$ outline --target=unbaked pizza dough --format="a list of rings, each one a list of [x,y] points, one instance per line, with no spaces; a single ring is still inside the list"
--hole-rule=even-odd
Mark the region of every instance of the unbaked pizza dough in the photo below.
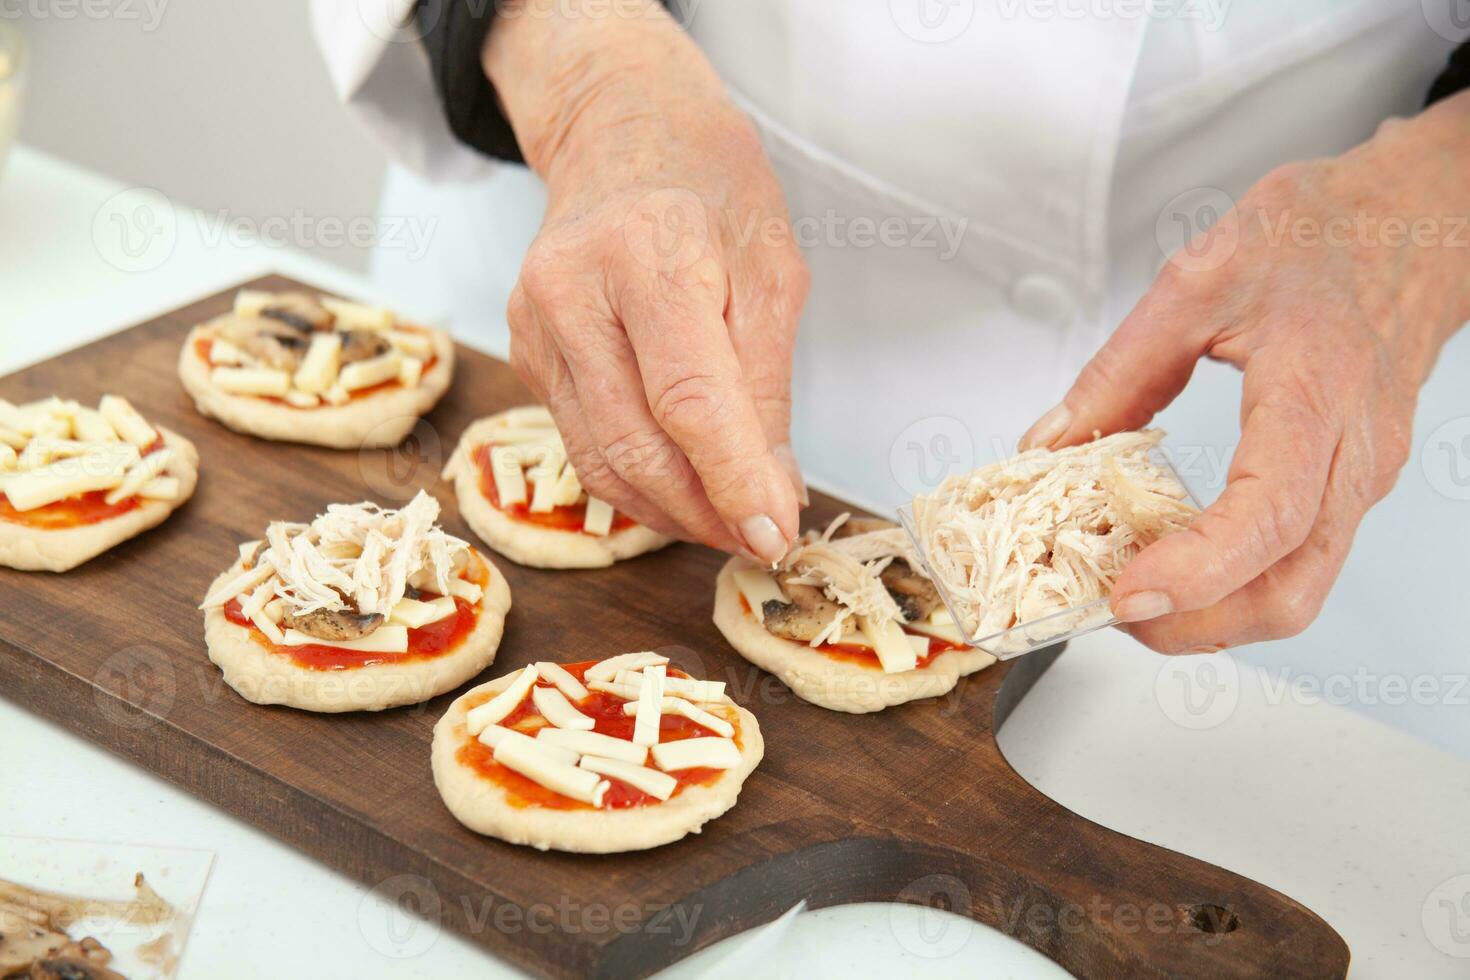
[[[895,617],[886,628],[897,633],[898,642],[921,646],[938,641],[943,647],[925,662],[913,651],[908,669],[887,670],[877,653],[865,653],[875,645],[866,630],[855,627],[860,618],[849,609],[837,637],[812,637],[823,641],[815,649],[811,642],[774,634],[767,626],[767,615],[761,602],[752,602],[744,596],[736,575],[753,575],[762,588],[779,590],[786,577],[804,572],[818,581],[824,580],[801,563],[799,547],[786,561],[794,565],[775,575],[739,557],[729,559],[717,577],[713,621],[730,643],[744,658],[782,679],[800,698],[828,709],[852,713],[866,713],[919,699],[940,696],[954,689],[960,678],[996,662],[989,653],[963,645],[960,636],[940,623],[930,623],[929,616],[943,617],[942,605],[925,609],[925,619],[909,623]],[[893,557],[897,537],[859,552],[854,574],[861,572],[861,566],[886,551]],[[818,595],[815,600],[826,600],[814,623],[818,630],[825,629],[841,603],[827,595]],[[883,582],[874,574],[868,589],[873,595],[888,594]],[[795,599],[790,586],[770,594],[781,599]],[[836,655],[825,648],[828,642],[841,644],[844,650]],[[800,613],[789,602],[775,610]],[[809,534],[804,540],[807,547],[819,542]],[[934,633],[952,633],[941,639]],[[914,635],[922,627],[930,632]]]
[[[592,534],[583,527],[550,527],[508,514],[487,497],[486,483],[494,478],[486,473],[485,448],[507,438],[516,440],[502,445],[518,454],[527,509],[536,506],[534,488],[538,473],[559,484],[563,492],[554,508],[586,509],[588,514],[601,505],[610,520],[617,522],[610,508],[593,500],[581,489],[547,410],[530,405],[481,419],[467,428],[444,471],[445,479],[452,479],[461,514],[476,534],[498,553],[519,564],[533,567],[563,569],[604,567],[668,545],[673,539],[636,523],[623,527],[610,526],[605,533]]]
[[[322,556],[345,555],[325,559],[363,588],[336,592],[339,620],[355,626],[363,609],[390,610],[375,630],[366,630],[367,640],[400,628],[408,634],[407,644],[387,652],[336,651],[336,640],[316,635],[293,636],[291,613],[303,605],[298,598],[334,592],[289,567],[285,576],[272,569],[277,552],[273,539],[290,542],[306,525],[274,525],[266,540],[241,546],[241,557],[211,584],[205,603],[205,635],[210,659],[220,668],[227,683],[244,698],[259,704],[280,704],[317,712],[372,711],[425,701],[465,682],[494,662],[512,600],[506,579],[485,556],[433,526],[438,503],[423,493],[401,511],[381,511],[368,505],[336,506],[312,524],[320,540],[313,544],[312,563]],[[453,601],[453,616],[474,615],[473,626],[445,651],[414,656],[417,629],[404,625],[433,614],[420,608],[447,597]],[[381,584],[391,578],[392,556],[404,549],[425,557],[443,544],[448,564],[436,570],[432,560],[418,560],[407,578],[423,585],[416,600]],[[396,536],[386,550],[351,559],[352,541],[360,541],[368,527]],[[305,665],[291,654],[304,645],[313,657],[328,653],[333,669]],[[442,570],[452,592],[446,597],[433,593],[435,576]],[[410,514],[416,540],[410,540],[394,517]],[[227,612],[232,599],[240,604],[234,620]],[[441,616],[421,624],[429,629],[448,617]],[[318,609],[315,614],[329,625],[335,621]],[[266,603],[251,600],[262,589]],[[302,624],[320,633],[336,631]],[[301,641],[293,645],[277,642],[281,638]],[[258,565],[261,574],[251,577],[250,570]]]
[[[454,368],[454,344],[444,331],[395,323],[391,312],[324,297],[318,300],[299,294],[241,292],[234,311],[192,329],[180,353],[179,376],[200,412],[239,432],[268,439],[348,449],[394,446],[403,440],[449,388]]]
[[[435,726],[432,750],[434,781],[452,815],[471,830],[509,842],[541,849],[588,853],[609,853],[653,848],[683,838],[733,807],[744,782],[763,757],[763,741],[756,717],[723,695],[723,686],[700,682],[682,691],[643,682],[644,674],[659,673],[661,685],[690,681],[655,654],[628,654],[595,664],[534,664],[480,686],[458,697]],[[671,795],[659,799],[608,773],[607,759],[614,750],[633,754],[612,762],[645,770],[641,777],[674,785]],[[718,768],[688,767],[660,753],[678,751],[679,740],[687,737],[706,761],[717,761]],[[626,683],[600,684],[582,673],[621,660],[636,667],[625,672]],[[595,736],[618,739],[616,744],[581,744],[574,724],[579,716],[596,719]],[[553,723],[539,706],[547,690],[573,713]],[[645,700],[659,712],[639,743],[638,705]],[[574,681],[588,688],[585,700],[568,693],[560,670],[569,670]],[[629,717],[624,704],[634,704],[633,725],[614,726],[603,717]],[[566,779],[582,797],[565,796],[547,785],[563,786]],[[504,739],[518,740],[514,756],[501,746]],[[491,710],[491,722],[475,715]],[[675,713],[674,708],[686,709],[694,718]],[[643,763],[632,762],[643,750]]]
[[[124,399],[108,395],[97,410],[55,398],[16,407],[0,400],[0,565],[21,570],[61,572],[70,570],[159,524],[191,497],[197,485],[199,460],[195,446],[183,436],[145,421]],[[100,504],[102,508],[127,507],[113,516],[71,523],[61,514]],[[38,520],[54,526],[37,526]]]

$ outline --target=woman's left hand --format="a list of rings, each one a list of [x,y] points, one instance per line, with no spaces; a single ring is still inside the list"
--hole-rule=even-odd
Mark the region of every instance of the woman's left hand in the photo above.
[[[1341,157],[1280,167],[1258,183],[1213,227],[1168,261],[1152,287],[1085,369],[1063,401],[1023,437],[1022,447],[1075,445],[1101,433],[1141,428],[1182,391],[1201,356],[1227,361],[1244,371],[1240,440],[1221,496],[1188,528],[1145,549],[1118,579],[1111,599],[1114,612],[1142,642],[1164,653],[1202,652],[1300,633],[1314,620],[1341,569],[1363,514],[1389,492],[1408,457],[1416,396],[1446,338],[1470,316],[1470,180],[1470,92],[1438,104],[1412,120],[1387,122],[1371,140]]]

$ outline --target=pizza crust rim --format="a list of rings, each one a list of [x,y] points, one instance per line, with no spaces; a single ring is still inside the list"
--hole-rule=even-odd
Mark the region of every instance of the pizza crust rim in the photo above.
[[[621,853],[659,847],[701,832],[704,825],[733,809],[745,782],[764,756],[764,741],[754,714],[735,704],[739,719],[741,766],[728,770],[713,783],[687,787],[669,800],[655,805],[614,810],[560,810],[512,805],[503,788],[460,763],[455,756],[464,740],[465,700],[478,693],[495,693],[507,686],[517,675],[513,672],[460,694],[435,725],[431,753],[433,777],[443,802],[455,819],[472,831],[513,844],[547,850],[593,854]]]
[[[53,530],[35,528],[0,520],[0,565],[23,571],[63,572],[68,571],[161,524],[193,496],[198,482],[199,459],[197,449],[190,440],[161,426],[154,426],[168,448],[173,449],[176,455],[167,472],[180,480],[180,497],[173,501],[143,500],[138,507],[116,517],[82,526]]]
[[[717,577],[713,621],[734,649],[748,661],[780,678],[801,699],[830,710],[856,714],[872,712],[916,700],[945,695],[958,684],[959,679],[994,663],[996,658],[978,649],[952,650],[940,654],[922,668],[891,674],[828,657],[800,643],[772,635],[743,609],[733,573],[738,569],[757,567],[739,557],[728,560]]]
[[[450,387],[454,365],[454,345],[446,332],[426,327],[434,345],[436,360],[414,389],[398,388],[337,406],[325,405],[310,409],[299,409],[250,396],[227,393],[214,386],[208,378],[212,367],[197,354],[196,343],[207,323],[192,328],[185,341],[179,358],[179,378],[201,415],[215,419],[233,431],[263,439],[343,449],[383,448],[397,445],[412,432],[419,419],[436,405]]]
[[[488,546],[502,556],[522,566],[549,569],[579,569],[602,568],[667,546],[676,540],[639,524],[601,537],[583,533],[544,528],[514,520],[493,506],[480,490],[478,469],[469,455],[474,445],[484,440],[496,422],[515,408],[477,420],[469,426],[459,440],[450,465],[457,503],[462,517],[474,533]]]
[[[488,568],[490,577],[480,601],[480,612],[476,625],[457,650],[431,659],[373,665],[341,671],[322,671],[297,666],[287,657],[267,651],[253,638],[253,631],[228,621],[222,606],[205,611],[205,637],[209,660],[219,667],[226,683],[242,698],[260,705],[277,704],[312,712],[376,711],[426,701],[467,681],[494,663],[512,600],[507,581],[490,560],[477,552]],[[207,590],[206,595],[242,571],[245,563],[237,559]]]

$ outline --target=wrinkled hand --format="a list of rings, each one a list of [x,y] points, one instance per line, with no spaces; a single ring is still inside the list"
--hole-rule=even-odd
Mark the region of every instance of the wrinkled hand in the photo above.
[[[770,562],[781,557],[796,534],[805,491],[789,440],[791,355],[809,276],[791,237],[783,197],[750,122],[729,102],[709,64],[659,8],[638,22],[603,17],[585,37],[586,23],[510,17],[491,32],[485,61],[530,164],[547,180],[549,206],[508,305],[512,366],[554,414],[572,462],[588,491],[655,529]]]
[[[1187,530],[1157,541],[1132,561],[1113,589],[1112,610],[1142,642],[1164,653],[1201,652],[1299,633],[1314,620],[1342,566],[1362,516],[1391,489],[1408,456],[1416,395],[1444,340],[1470,315],[1465,272],[1470,263],[1463,175],[1470,143],[1470,106],[1463,97],[1437,106],[1411,122],[1389,122],[1370,142],[1339,158],[1282,167],[1253,187],[1227,215],[1168,262],[1152,287],[1085,369],[1062,403],[1027,433],[1022,445],[1061,446],[1086,441],[1093,433],[1140,428],[1180,393],[1201,356],[1224,360],[1243,370],[1242,433],[1222,494]]]

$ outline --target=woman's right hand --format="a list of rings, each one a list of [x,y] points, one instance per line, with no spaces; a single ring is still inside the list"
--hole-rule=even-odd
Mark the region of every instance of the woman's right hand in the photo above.
[[[554,415],[573,464],[589,492],[654,529],[768,562],[781,558],[796,535],[806,493],[789,441],[791,356],[809,274],[792,237],[782,192],[749,120],[731,104],[710,64],[657,3],[649,2],[632,17],[629,3],[580,5],[573,0],[516,0],[504,6],[486,44],[483,61],[529,164],[547,181],[548,206],[540,233],[529,250],[508,307],[512,366]]]

